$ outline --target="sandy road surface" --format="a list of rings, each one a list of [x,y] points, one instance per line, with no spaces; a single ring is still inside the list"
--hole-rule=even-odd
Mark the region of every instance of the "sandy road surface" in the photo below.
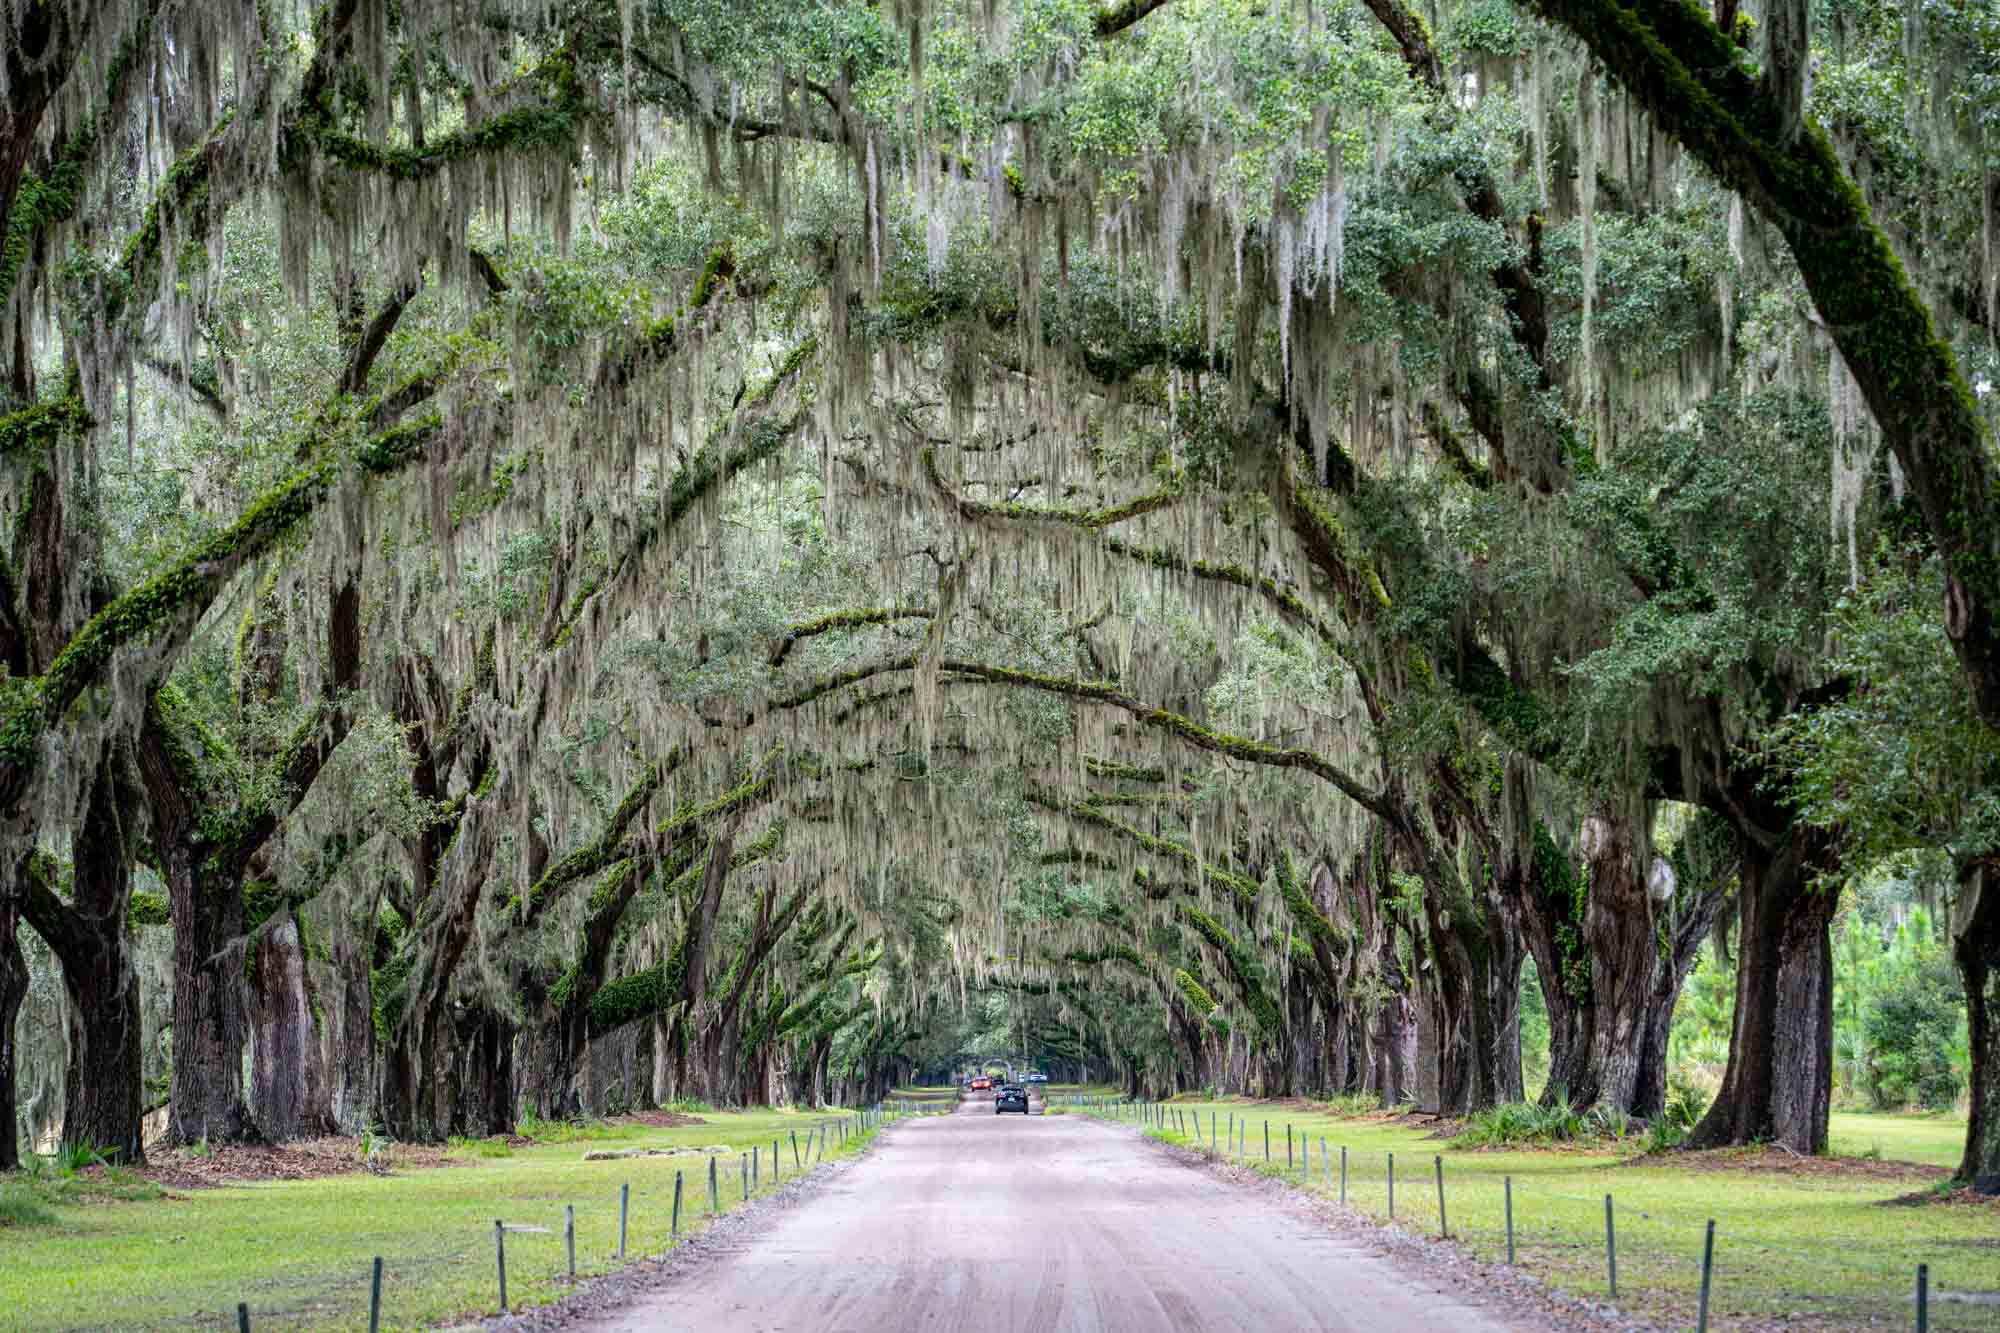
[[[983,1108],[898,1125],[868,1158],[770,1227],[677,1283],[620,1313],[582,1326],[597,1333],[676,1329],[751,1333],[902,1330],[1381,1330],[1385,1333],[1489,1333],[1503,1326],[1255,1194],[1176,1163],[1127,1134],[1080,1117],[996,1116]]]

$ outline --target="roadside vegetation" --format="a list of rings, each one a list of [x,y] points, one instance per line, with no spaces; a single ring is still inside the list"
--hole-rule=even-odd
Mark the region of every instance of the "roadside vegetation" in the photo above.
[[[1389,1157],[1395,1160],[1394,1226],[1418,1235],[1440,1234],[1436,1165],[1442,1159],[1450,1238],[1477,1261],[1506,1260],[1506,1184],[1511,1178],[1517,1267],[1529,1275],[1593,1303],[1610,1300],[1605,1248],[1605,1195],[1614,1199],[1619,1309],[1671,1325],[1693,1326],[1705,1223],[1717,1221],[1711,1328],[1760,1327],[1783,1317],[1787,1329],[1908,1324],[1916,1265],[1929,1264],[1934,1330],[1992,1329],[2000,1280],[1991,1253],[2000,1207],[1959,1194],[1956,1202],[1935,1207],[1963,1148],[1965,1124],[1949,1116],[1834,1113],[1832,1155],[1808,1158],[1757,1146],[1698,1153],[1649,1153],[1647,1133],[1574,1113],[1507,1147],[1491,1147],[1485,1128],[1384,1111],[1359,1112],[1325,1103],[1184,1097],[1165,1104],[1166,1126],[1146,1129],[1158,1139],[1208,1153],[1212,1123],[1216,1153],[1327,1199],[1340,1198],[1341,1148],[1347,1148],[1347,1205],[1373,1222],[1389,1224]],[[1232,1126],[1245,1133],[1245,1151],[1226,1151]],[[1089,1113],[1130,1119],[1130,1109]],[[1512,1107],[1477,1118],[1488,1126]],[[1264,1158],[1265,1125],[1270,1126],[1271,1158]]]
[[[546,1304],[568,1289],[563,1233],[565,1204],[575,1206],[577,1273],[584,1278],[616,1268],[619,1186],[631,1185],[626,1252],[634,1260],[670,1249],[675,1174],[683,1173],[682,1237],[708,1225],[707,1159],[716,1148],[723,1212],[742,1206],[740,1155],[760,1151],[759,1195],[774,1191],[770,1146],[779,1143],[778,1186],[798,1177],[791,1140],[818,1125],[850,1121],[846,1143],[830,1128],[826,1161],[853,1154],[873,1138],[842,1115],[769,1110],[703,1114],[697,1123],[661,1128],[631,1120],[534,1125],[542,1137],[455,1141],[436,1166],[164,1191],[129,1169],[88,1167],[71,1176],[22,1173],[0,1185],[0,1326],[39,1330],[223,1326],[246,1301],[257,1329],[365,1327],[371,1260],[383,1257],[385,1327],[414,1328],[497,1311],[493,1223],[499,1219],[549,1230],[508,1234],[508,1298],[513,1308]],[[683,1154],[583,1161],[585,1150],[681,1149]]]

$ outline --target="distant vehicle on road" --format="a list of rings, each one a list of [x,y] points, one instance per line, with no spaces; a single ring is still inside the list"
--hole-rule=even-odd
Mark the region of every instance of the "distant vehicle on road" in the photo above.
[[[1044,1083],[1048,1082],[1048,1075],[1039,1071],[1031,1071],[1024,1075],[1024,1082],[1029,1083]]]
[[[975,1091],[992,1089],[993,1084],[992,1078],[981,1076],[971,1080],[969,1088]]]
[[[998,1092],[995,1102],[995,1115],[1010,1110],[1018,1111],[1023,1114],[1029,1114],[1029,1100],[1025,1088],[1018,1085],[1007,1085]]]

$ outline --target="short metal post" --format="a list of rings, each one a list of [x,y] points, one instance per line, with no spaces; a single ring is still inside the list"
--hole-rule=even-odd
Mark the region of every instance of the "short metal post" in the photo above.
[[[800,1158],[800,1153],[797,1133],[795,1129],[790,1131],[790,1138],[795,1160],[795,1169],[802,1169],[802,1162]]]
[[[717,1158],[711,1154],[709,1158],[709,1171],[708,1176],[710,1212],[712,1216],[719,1213],[719,1198]]]
[[[675,1185],[672,1207],[671,1236],[677,1238],[679,1220],[681,1213],[683,1186],[683,1171],[676,1170]]]
[[[1390,1220],[1394,1221],[1394,1157],[1392,1151],[1387,1156],[1388,1215]]]
[[[739,1155],[739,1161],[741,1176],[742,1201],[746,1203],[750,1190],[749,1159],[747,1155]]]
[[[1441,1238],[1449,1239],[1449,1232],[1446,1209],[1446,1202],[1441,1155],[1435,1155],[1434,1160],[1440,1219],[1440,1228]]]
[[[496,1259],[498,1276],[499,1304],[502,1313],[508,1310],[504,1248],[504,1223],[496,1219],[495,1223]]]
[[[1291,1171],[1294,1165],[1292,1129],[1290,1125],[1285,1125],[1287,1149],[1287,1173]]]
[[[573,1281],[576,1275],[575,1266],[575,1226],[573,1205],[565,1205],[565,1238],[568,1272],[569,1277]]]
[[[239,1303],[237,1309],[239,1333],[250,1333],[250,1323],[247,1303]]]
[[[1612,1195],[1607,1193],[1605,1197],[1605,1231],[1607,1251],[1607,1268],[1610,1298],[1615,1300],[1617,1296],[1617,1275],[1615,1241],[1614,1207]]]
[[[1268,1163],[1271,1159],[1269,1127],[1269,1123],[1266,1119],[1263,1123],[1264,1149],[1264,1160]]]
[[[1917,1268],[1916,1289],[1916,1333],[1928,1333],[1929,1326],[1928,1273],[1928,1264],[1920,1263]]]
[[[380,1323],[382,1278],[383,1274],[383,1259],[378,1256],[373,1259],[372,1271],[369,1327],[369,1333],[379,1333]]]
[[[1511,1267],[1515,1262],[1515,1237],[1513,1215],[1511,1185],[1511,1176],[1505,1176],[1503,1180],[1505,1208],[1505,1222],[1507,1241],[1508,1263]]]
[[[754,1144],[751,1156],[751,1178],[753,1187],[761,1188],[761,1148]]]
[[[629,1182],[621,1184],[619,1219],[618,1257],[621,1262],[626,1258],[627,1240],[627,1227],[629,1208]]]
[[[1320,1138],[1323,1184],[1330,1187],[1332,1183],[1331,1170],[1331,1161],[1328,1153],[1325,1139],[1322,1135]]]
[[[1340,1170],[1339,1201],[1344,1207],[1347,1201],[1348,1177],[1348,1149],[1344,1144],[1340,1149]]]
[[[773,1174],[774,1186],[781,1182],[781,1167],[779,1155],[779,1140],[773,1139]]]
[[[1697,1333],[1707,1333],[1714,1250],[1715,1220],[1709,1219],[1706,1224],[1698,1307]]]

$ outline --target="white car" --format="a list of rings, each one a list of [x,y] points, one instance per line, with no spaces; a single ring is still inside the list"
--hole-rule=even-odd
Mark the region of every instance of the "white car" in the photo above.
[[[1047,1075],[1038,1071],[1032,1071],[1025,1074],[1023,1077],[1023,1083],[1045,1083],[1049,1080]]]

